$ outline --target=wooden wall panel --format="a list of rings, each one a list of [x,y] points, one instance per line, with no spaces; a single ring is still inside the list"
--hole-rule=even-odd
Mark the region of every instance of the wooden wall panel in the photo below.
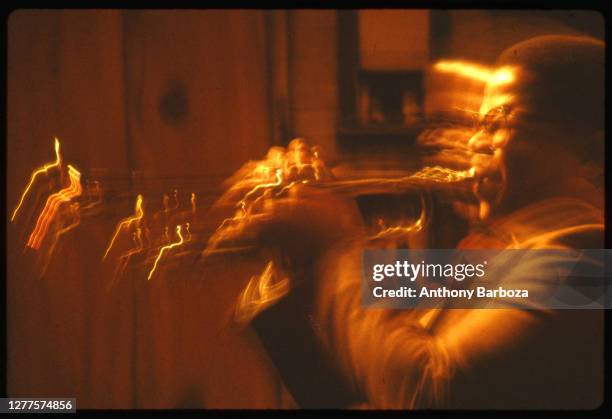
[[[56,95],[59,83],[59,59],[60,37],[57,29],[60,23],[60,14],[38,11],[16,11],[10,15],[8,29],[8,38],[7,123],[7,206],[11,211],[18,198],[21,190],[25,185],[34,166],[54,159],[53,148],[53,137],[57,129],[57,115],[59,111]]]
[[[129,133],[132,146],[135,169],[165,175],[229,175],[248,159],[259,158],[264,154],[269,144],[267,90],[263,12],[238,10],[234,11],[125,11],[126,54]]]
[[[54,159],[53,135],[61,140],[63,160],[77,166],[86,177],[92,168],[103,167],[112,170],[127,170],[127,149],[125,131],[120,13],[116,11],[52,11],[22,10],[13,13],[9,19],[8,138],[7,144],[8,160],[7,198],[9,210],[13,209],[33,169]],[[93,248],[80,246],[83,240],[93,243],[92,235],[81,238],[73,236],[67,247],[62,239],[45,275],[41,279],[37,270],[40,255],[31,250],[23,251],[23,237],[30,233],[36,218],[27,218],[28,211],[34,213],[34,197],[40,192],[40,208],[49,193],[39,189],[46,181],[41,178],[14,223],[9,225],[9,271],[7,288],[8,312],[9,391],[12,395],[33,396],[78,396],[82,406],[87,406],[96,389],[91,387],[91,347],[97,342],[92,334],[92,320],[98,313],[92,312],[93,302],[104,298],[92,290],[92,280],[98,270],[91,268],[91,260],[100,258]],[[98,225],[93,231],[103,232]]]
[[[31,158],[34,162],[49,161],[54,157],[48,124],[41,120],[43,115],[52,120],[54,116],[52,93],[55,81],[50,70],[57,66],[53,52],[58,48],[59,41],[53,29],[57,26],[57,15],[50,19],[40,12],[28,15],[24,12],[14,12],[9,18],[8,38],[7,125],[7,220],[31,170]],[[38,309],[42,301],[42,295],[32,292],[37,282],[29,280],[27,259],[23,255],[21,246],[9,245],[7,251],[7,388],[10,394],[22,395],[32,388],[39,388],[48,373],[43,357],[37,355],[42,347],[33,344],[31,336],[40,331],[37,325],[44,312]],[[8,244],[20,237],[19,231],[8,223]],[[32,115],[39,115],[39,123],[35,123]],[[48,70],[44,73],[40,72],[41,67]]]
[[[141,188],[151,194],[144,199],[161,201],[163,192],[176,188],[183,194],[184,183],[196,176],[195,187],[207,190],[231,174],[247,160],[262,158],[270,145],[266,51],[263,12],[253,11],[124,11],[128,131],[133,168],[143,173],[135,186],[137,193]],[[134,363],[136,396],[135,406],[153,408],[172,406],[187,407],[278,407],[283,388],[273,368],[254,335],[229,327],[227,315],[239,293],[240,285],[261,268],[242,269],[234,263],[233,269],[193,271],[184,267],[164,268],[148,283],[135,279],[139,292],[135,295],[137,334]]]
[[[247,160],[261,158],[270,144],[264,12],[256,11],[21,11],[13,14],[9,23],[8,201],[14,204],[34,167],[53,159],[52,135],[60,137],[64,159],[78,167],[86,176],[114,176],[129,176],[132,171],[142,172],[134,190],[126,182],[121,192],[128,196],[141,192],[159,208],[164,189],[180,188],[195,175],[202,189],[211,190]],[[149,266],[136,266],[133,272],[110,288],[114,265],[99,261],[118,221],[131,212],[133,202],[126,202],[84,222],[60,240],[46,275],[38,279],[33,250],[24,252],[21,240],[32,227],[20,219],[10,226],[8,303],[9,321],[9,391],[13,396],[76,396],[80,408],[179,407],[291,407],[291,400],[253,331],[226,327],[231,307],[243,283],[262,268],[256,263],[208,268],[193,273],[187,268],[163,269],[154,283],[145,281]]]
[[[304,137],[314,144],[321,146],[323,151],[323,159],[328,162],[334,162],[338,157],[336,142],[336,133],[338,122],[337,68],[336,31],[336,10],[296,10],[290,12],[290,23],[292,34],[290,49],[290,72],[292,97],[291,108],[293,115],[293,135]]]
[[[59,125],[57,134],[65,143],[64,149],[67,157],[84,170],[98,168],[113,170],[129,169],[125,127],[122,32],[120,11],[113,10],[85,11],[66,10],[61,12],[60,28],[61,44],[59,62],[60,70],[59,87],[56,98]]]

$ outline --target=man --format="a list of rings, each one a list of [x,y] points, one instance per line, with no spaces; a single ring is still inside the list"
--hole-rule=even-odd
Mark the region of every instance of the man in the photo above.
[[[363,309],[360,299],[361,253],[367,243],[366,233],[354,201],[299,184],[288,190],[288,196],[268,200],[262,216],[242,228],[267,246],[280,247],[287,256],[307,265],[314,282],[314,324],[320,339],[340,368],[345,379],[363,407],[382,408],[453,407],[462,408],[594,408],[602,401],[602,312],[570,311],[545,315],[518,309],[485,310],[481,309],[440,311]],[[475,170],[474,194],[478,202],[473,211],[463,211],[473,222],[472,232],[459,243],[458,248],[598,248],[603,246],[603,43],[589,38],[547,35],[516,44],[502,53],[496,65],[511,72],[510,83],[489,82],[480,112],[480,127],[467,143],[472,156],[467,166]],[[505,281],[516,280],[515,271],[510,266]]]

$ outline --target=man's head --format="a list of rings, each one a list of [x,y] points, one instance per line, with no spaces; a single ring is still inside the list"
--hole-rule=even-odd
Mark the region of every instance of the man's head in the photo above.
[[[558,187],[567,176],[583,176],[585,168],[603,168],[604,91],[604,43],[593,38],[555,35],[532,38],[514,45],[503,52],[497,60],[497,77],[492,77],[485,89],[485,95],[480,111],[480,128],[469,143],[477,151],[487,150],[488,155],[477,154],[473,162],[482,178],[475,190],[483,202],[480,215],[485,218],[492,208],[511,210],[513,206],[524,204],[526,199],[534,198],[533,193],[559,193]]]

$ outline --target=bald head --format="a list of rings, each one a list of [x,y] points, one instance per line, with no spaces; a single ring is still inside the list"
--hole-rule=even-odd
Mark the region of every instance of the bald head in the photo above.
[[[483,126],[470,141],[471,144],[490,143],[496,148],[493,159],[485,159],[485,164],[480,163],[480,156],[475,156],[473,162],[481,176],[475,192],[481,199],[481,218],[488,213],[489,204],[496,205],[498,213],[510,211],[546,195],[557,195],[571,192],[567,185],[570,178],[577,178],[594,183],[604,164],[604,43],[588,37],[560,35],[548,35],[533,38],[514,45],[504,51],[497,60],[497,68],[509,72],[513,76],[500,81],[494,78],[488,82],[483,103],[480,110]]]
[[[566,138],[567,146],[581,148],[577,137],[586,137],[593,138],[594,133],[603,132],[604,122],[604,78],[605,44],[601,41],[586,37],[559,35],[550,35],[532,38],[514,45],[503,52],[496,63],[501,67],[506,66],[515,68],[517,72],[517,82],[502,88],[513,97],[512,102],[523,119],[529,122],[553,124],[567,134]]]

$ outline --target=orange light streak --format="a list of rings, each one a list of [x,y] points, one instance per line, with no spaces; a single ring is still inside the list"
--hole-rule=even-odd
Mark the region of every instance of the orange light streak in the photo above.
[[[162,256],[164,252],[164,251],[169,250],[175,247],[179,246],[183,244],[184,240],[181,233],[181,226],[177,224],[176,228],[176,232],[179,238],[179,241],[166,246],[164,246],[161,248],[159,253],[157,257],[149,274],[147,279],[150,280],[157,267],[157,265]]]
[[[439,71],[457,74],[465,77],[494,85],[500,85],[512,83],[515,79],[514,71],[509,67],[502,67],[497,69],[493,69],[473,64],[460,61],[440,61],[434,65],[434,68]]]
[[[283,181],[282,173],[282,169],[278,169],[275,171],[276,181],[274,182],[265,183],[254,186],[250,191],[248,191],[236,206],[240,208],[236,213],[234,217],[225,219],[223,220],[217,229],[217,231],[221,230],[226,224],[239,221],[247,217],[249,213],[249,208],[247,205],[247,200],[259,190],[273,188],[281,185]],[[261,170],[260,168],[255,170]],[[254,200],[257,201],[258,199]]]
[[[242,292],[237,303],[235,313],[235,321],[243,325],[249,323],[258,314],[276,302],[288,293],[290,289],[290,283],[287,277],[274,281],[277,275],[271,260],[260,275],[256,275],[252,277],[246,287]]]
[[[45,206],[38,219],[35,228],[31,234],[26,245],[34,249],[39,249],[42,241],[46,234],[50,224],[62,203],[68,202],[73,198],[80,195],[82,191],[80,180],[80,172],[70,165],[68,165],[68,171],[70,179],[70,186],[52,195],[47,199]]]
[[[275,182],[266,183],[257,185],[250,191],[246,194],[240,203],[241,204],[247,201],[247,200],[251,195],[255,194],[258,190],[263,189],[276,187],[281,185],[283,181],[282,171],[281,169],[277,169],[275,173],[276,178]]]
[[[49,169],[56,167],[60,167],[61,163],[60,142],[56,136],[54,139],[54,147],[56,156],[56,160],[52,163],[48,163],[37,169],[32,173],[30,180],[23,193],[18,204],[14,210],[11,218],[11,222],[14,220],[19,210],[22,205],[24,200],[35,180],[37,176],[43,173],[47,173]]]
[[[133,222],[139,222],[143,218],[144,212],[142,206],[143,197],[139,194],[136,201],[135,208],[135,215],[131,217],[126,218],[119,223],[111,240],[106,250],[102,259],[103,260],[106,258],[112,247],[121,230],[130,226]]]
[[[369,240],[381,239],[391,237],[413,233],[421,231],[424,227],[426,223],[427,218],[427,214],[423,198],[421,195],[421,209],[420,213],[419,218],[409,225],[402,225],[392,226],[386,227],[384,220],[380,219],[378,223],[382,230],[380,231]]]

